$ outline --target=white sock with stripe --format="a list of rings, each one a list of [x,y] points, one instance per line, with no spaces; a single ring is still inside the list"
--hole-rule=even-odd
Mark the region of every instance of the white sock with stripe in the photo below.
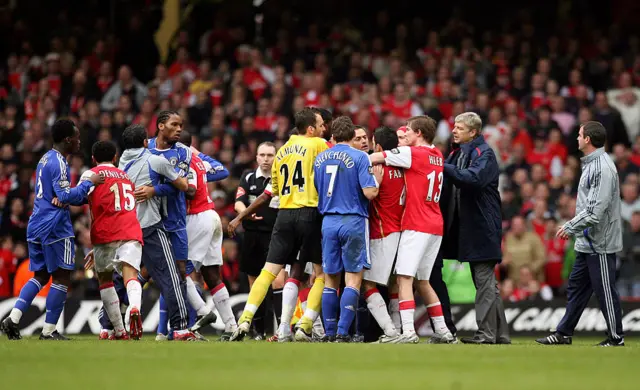
[[[110,321],[114,327],[115,334],[119,335],[125,332],[120,310],[120,302],[113,283],[107,283],[100,286],[100,293],[101,299]]]

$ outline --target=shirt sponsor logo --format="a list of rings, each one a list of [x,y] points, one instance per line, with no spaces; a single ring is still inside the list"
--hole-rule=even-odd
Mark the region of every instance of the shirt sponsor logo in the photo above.
[[[390,152],[393,154],[399,154],[400,152],[398,148],[394,148],[393,150],[392,148]]]

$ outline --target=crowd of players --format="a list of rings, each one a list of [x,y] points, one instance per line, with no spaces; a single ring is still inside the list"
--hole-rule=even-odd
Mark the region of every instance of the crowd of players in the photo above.
[[[369,310],[383,331],[380,343],[417,343],[419,339],[414,328],[414,287],[422,294],[435,330],[431,343],[452,343],[457,341],[446,325],[439,300],[428,281],[442,240],[443,222],[438,203],[442,187],[444,158],[433,144],[437,123],[428,116],[411,117],[398,131],[382,126],[373,135],[374,150],[370,152],[366,138],[346,115],[332,120],[327,110],[305,108],[295,115],[295,127],[287,143],[278,150],[268,141],[257,148],[260,165],[255,172],[248,172],[237,193],[239,215],[227,227],[231,236],[242,221],[257,221],[274,212],[273,232],[264,234],[244,253],[265,254],[243,259],[243,269],[254,269],[248,301],[237,324],[229,303],[229,293],[220,278],[222,226],[209,195],[207,182],[222,180],[229,174],[219,162],[191,147],[191,136],[183,129],[180,114],[170,111],[160,112],[156,136],[148,140],[145,127],[131,124],[123,134],[124,149],[119,159],[115,143],[100,140],[91,147],[94,167],[83,174],[77,186],[70,187],[67,157],[80,149],[79,131],[72,120],[60,119],[52,126],[53,148],[42,157],[37,168],[36,204],[27,229],[33,277],[22,289],[14,308],[0,326],[9,339],[20,339],[19,320],[50,276],[54,280],[46,301],[47,312],[40,340],[67,340],[55,328],[65,303],[75,250],[68,206],[89,203],[92,220],[91,239],[94,249],[87,255],[85,268],[94,268],[99,278],[102,303],[100,339],[122,340],[142,338],[141,294],[143,284],[152,278],[162,293],[160,326],[155,340],[203,340],[198,330],[217,320],[213,310],[205,303],[196,286],[202,279],[210,289],[216,309],[226,327],[221,340],[241,340],[251,331],[251,323],[270,287],[282,271],[289,275],[281,294],[278,331],[270,341],[351,341],[350,331],[362,290]],[[291,322],[298,297],[298,287],[305,279],[305,272],[311,275],[312,284],[304,314],[292,330]],[[254,177],[263,177],[264,192],[248,200],[246,184]],[[455,121],[462,129],[478,115],[466,112]],[[376,287],[389,285],[391,293],[390,309]]]

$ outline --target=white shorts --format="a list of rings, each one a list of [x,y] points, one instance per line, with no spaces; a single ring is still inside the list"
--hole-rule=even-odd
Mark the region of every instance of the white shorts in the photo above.
[[[394,232],[383,238],[379,239],[371,239],[369,245],[371,264],[371,268],[364,271],[364,280],[377,283],[377,284],[386,286],[392,271],[399,245],[401,233],[399,232]]]
[[[309,262],[306,262],[304,272],[309,275],[312,275],[313,271],[313,263]],[[292,273],[291,272],[291,265],[289,264],[288,263],[285,267],[285,272],[288,274]],[[299,260],[300,254],[299,252],[296,259]]]
[[[419,280],[429,280],[442,240],[442,236],[409,230],[401,232],[398,254],[398,259],[396,263],[396,274],[414,277]]]
[[[218,214],[213,210],[207,210],[197,214],[187,215],[186,222],[186,227],[188,239],[188,246],[189,258],[193,263],[195,269],[199,271],[202,266],[214,266],[223,264],[222,253],[222,245],[223,237],[221,221]]]
[[[142,252],[142,246],[140,242],[136,241],[116,241],[105,244],[96,244],[93,249],[94,253],[95,270],[99,273],[115,270],[120,273],[122,269],[122,263],[126,263],[139,271],[141,262]]]

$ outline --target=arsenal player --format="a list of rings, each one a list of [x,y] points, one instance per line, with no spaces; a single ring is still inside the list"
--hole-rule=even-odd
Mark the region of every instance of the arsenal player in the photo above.
[[[114,269],[123,275],[129,301],[130,334],[132,338],[138,339],[142,336],[141,299],[142,289],[138,277],[142,253],[142,231],[136,213],[136,203],[133,195],[135,187],[126,173],[114,166],[117,152],[115,144],[109,141],[97,141],[92,148],[92,159],[96,166],[82,175],[80,181],[88,180],[94,175],[100,175],[105,179],[104,186],[99,186],[90,191],[88,197],[91,213],[91,240],[94,248],[88,256],[89,266],[93,265],[97,273],[100,286],[100,295],[106,312],[114,328],[113,339],[129,339],[120,312],[120,302],[112,280]]]
[[[188,241],[188,252],[189,260],[193,263],[195,270],[201,272],[204,280],[208,287],[217,310],[225,325],[225,333],[229,336],[236,330],[237,326],[236,320],[229,302],[229,293],[220,276],[220,268],[223,264],[222,253],[222,245],[223,237],[221,219],[214,210],[214,204],[209,195],[207,184],[207,173],[212,170],[212,165],[193,154],[191,161],[188,176],[189,188],[186,194],[187,202],[187,209],[186,226]],[[187,281],[187,292],[189,301],[197,312],[198,318],[196,323],[189,329],[194,332],[203,327],[214,322],[216,318],[212,311],[200,297],[192,280],[188,276]],[[191,148],[191,135],[184,130],[180,136],[180,142]]]
[[[378,196],[371,201],[369,207],[369,220],[371,269],[365,270],[363,286],[364,294],[369,310],[385,334],[379,338],[379,343],[397,343],[400,339],[399,328],[396,328],[387,310],[386,303],[377,289],[377,285],[387,286],[396,256],[400,239],[401,225],[401,220],[404,209],[404,202],[403,198],[405,185],[403,172],[402,168],[384,166],[383,177],[380,183]],[[393,150],[399,146],[397,132],[387,127],[382,127],[375,130],[373,138],[375,152],[382,152],[386,150]]]
[[[399,290],[399,305],[402,322],[402,343],[419,343],[419,338],[414,329],[414,318],[415,304],[413,290],[413,278],[418,278],[421,290],[427,292],[427,310],[434,323],[435,335],[431,342],[453,343],[455,339],[446,326],[441,306],[438,297],[429,284],[429,279],[442,240],[443,228],[443,218],[438,204],[440,199],[443,180],[443,158],[441,153],[432,143],[435,137],[436,129],[436,122],[428,116],[417,116],[409,119],[406,126],[406,140],[410,146],[399,147],[388,151],[374,153],[370,157],[373,164],[384,164],[404,168],[406,188],[406,202],[401,224],[401,233],[396,266],[397,281]]]

